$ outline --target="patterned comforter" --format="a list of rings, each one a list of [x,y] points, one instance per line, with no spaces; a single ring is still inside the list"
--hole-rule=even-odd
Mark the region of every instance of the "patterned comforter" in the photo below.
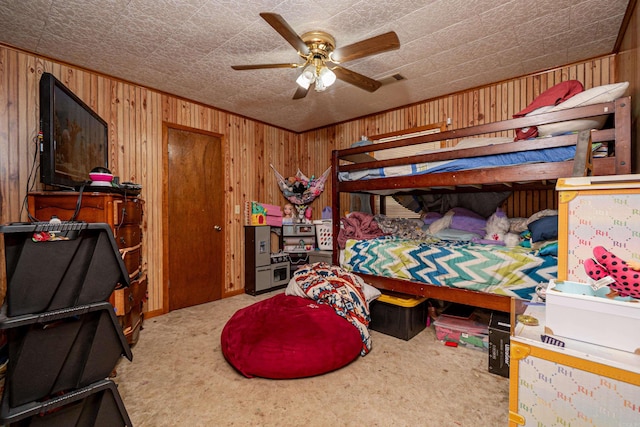
[[[369,240],[348,240],[341,256],[341,265],[344,269],[358,273],[412,280],[442,286],[461,288],[515,297],[530,301],[535,294],[535,287],[541,282],[546,282],[557,277],[557,259],[552,256],[537,256],[529,249],[521,247],[509,248],[502,246],[476,244],[468,242],[436,241],[430,243],[387,236]]]
[[[361,355],[367,354],[371,349],[371,341],[368,326],[370,319],[369,308],[362,289],[360,278],[337,266],[333,266],[326,263],[315,263],[303,266],[296,271],[292,278],[308,297],[320,304],[326,304],[332,307],[336,313],[348,321],[359,330],[363,344]]]

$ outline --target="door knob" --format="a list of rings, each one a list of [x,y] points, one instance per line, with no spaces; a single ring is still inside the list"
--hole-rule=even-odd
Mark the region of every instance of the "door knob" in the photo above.
[[[215,225],[214,228],[214,230],[220,232],[222,229],[222,227],[218,225]]]

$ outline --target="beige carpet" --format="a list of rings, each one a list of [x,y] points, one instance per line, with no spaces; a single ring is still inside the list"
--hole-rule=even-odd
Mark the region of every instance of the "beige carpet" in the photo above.
[[[508,408],[508,380],[487,372],[487,353],[475,349],[446,347],[436,340],[433,327],[406,341],[372,331],[373,349],[368,355],[335,372],[312,378],[289,380],[247,379],[236,372],[224,359],[220,349],[220,334],[226,322],[236,310],[273,295],[273,293],[256,297],[240,295],[211,303],[179,310],[146,321],[138,343],[133,349],[133,363],[123,358],[118,365],[116,383],[134,427],[191,426],[468,426],[507,426]]]

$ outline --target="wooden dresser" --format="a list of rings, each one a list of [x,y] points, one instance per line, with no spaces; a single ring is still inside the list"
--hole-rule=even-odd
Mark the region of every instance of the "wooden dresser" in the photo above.
[[[130,278],[130,287],[118,287],[111,296],[110,301],[113,305],[128,342],[133,345],[137,342],[144,318],[143,305],[147,298],[147,273],[142,258],[142,223],[144,202],[137,196],[124,195],[117,193],[91,192],[84,191],[82,195],[81,204],[76,217],[76,221],[107,223],[112,229],[122,257]],[[39,221],[49,221],[54,215],[63,221],[71,220],[76,212],[80,194],[76,192],[56,191],[28,193],[29,213]]]

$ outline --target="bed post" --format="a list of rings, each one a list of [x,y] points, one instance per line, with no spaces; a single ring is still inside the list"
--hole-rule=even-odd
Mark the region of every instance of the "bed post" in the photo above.
[[[572,176],[577,177],[591,176],[593,171],[592,154],[591,145],[592,147],[591,129],[579,131],[577,138],[576,150],[574,158],[573,171]]]
[[[340,217],[341,213],[340,201],[340,197],[338,185],[339,162],[337,150],[332,150],[332,157],[331,161],[332,167],[331,190],[332,198],[332,243],[333,247],[332,252],[332,265],[339,265],[338,261],[339,257],[338,236],[340,228]]]
[[[615,113],[614,117],[615,123],[615,153],[616,159],[615,174],[631,174],[632,155],[631,150],[631,97],[624,97],[615,100]]]

